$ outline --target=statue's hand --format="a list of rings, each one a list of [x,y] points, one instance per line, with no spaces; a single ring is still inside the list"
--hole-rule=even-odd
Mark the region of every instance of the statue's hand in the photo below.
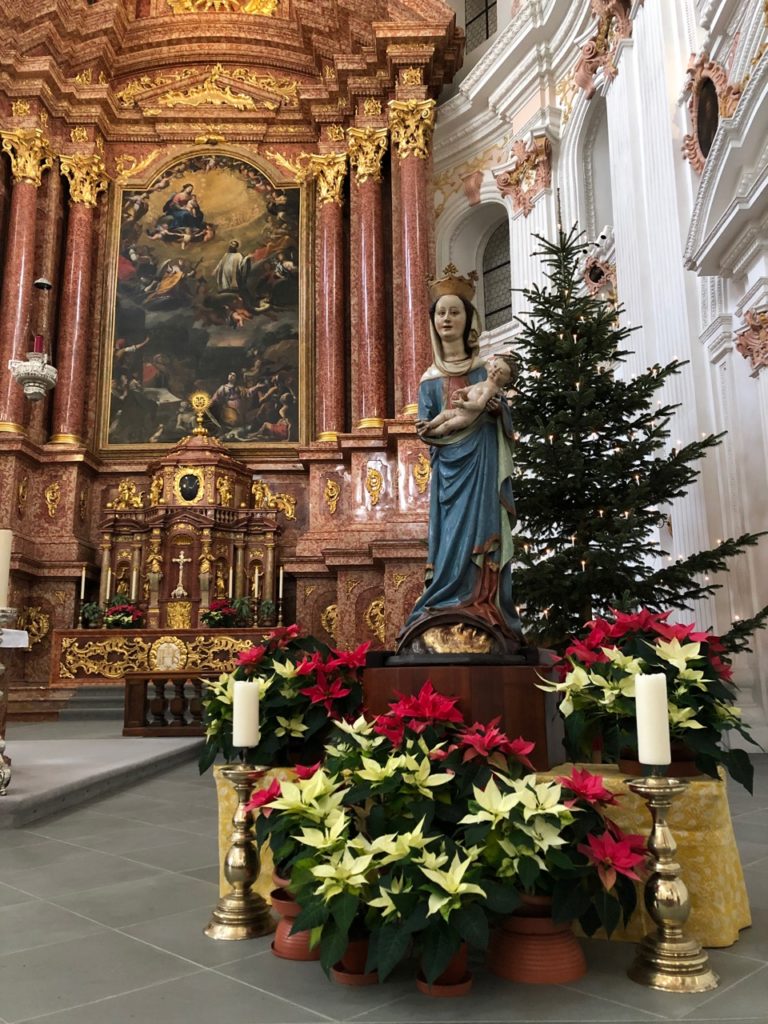
[[[422,437],[428,426],[428,421],[419,419],[415,420],[415,428],[418,435]]]
[[[485,410],[496,417],[500,414],[501,404],[500,399],[496,396],[492,396],[485,405]]]

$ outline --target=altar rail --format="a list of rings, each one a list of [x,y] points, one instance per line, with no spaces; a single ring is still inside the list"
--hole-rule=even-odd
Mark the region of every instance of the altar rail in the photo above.
[[[202,700],[205,680],[188,672],[138,672],[125,674],[124,736],[156,737],[161,735],[171,737],[192,737],[204,735]]]

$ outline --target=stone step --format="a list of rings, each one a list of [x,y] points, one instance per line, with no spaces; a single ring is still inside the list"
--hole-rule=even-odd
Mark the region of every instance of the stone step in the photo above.
[[[106,720],[111,719],[122,721],[124,709],[124,686],[80,686],[73,694],[66,706],[60,712],[60,720],[65,721],[92,719]]]
[[[64,707],[76,691],[72,689],[51,689],[45,686],[10,685],[8,693],[8,721],[55,721]]]

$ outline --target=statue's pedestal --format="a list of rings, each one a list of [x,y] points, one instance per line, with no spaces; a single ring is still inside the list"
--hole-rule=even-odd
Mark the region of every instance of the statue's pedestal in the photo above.
[[[415,695],[429,679],[437,692],[460,698],[459,707],[468,723],[480,722],[485,723],[496,717],[500,718],[500,727],[512,740],[520,736],[536,744],[530,758],[536,769],[541,771],[563,761],[562,729],[552,696],[537,688],[536,683],[547,677],[547,665],[536,666],[493,664],[443,664],[392,665],[364,669],[363,684],[366,708],[373,714],[385,713],[391,700],[397,699],[395,694]]]

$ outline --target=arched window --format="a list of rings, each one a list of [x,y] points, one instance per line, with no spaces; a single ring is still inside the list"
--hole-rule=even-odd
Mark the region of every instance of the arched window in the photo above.
[[[465,26],[466,40],[465,47],[467,54],[495,34],[497,27],[497,0],[465,0]]]
[[[483,285],[485,312],[485,329],[490,330],[508,322],[512,315],[509,228],[506,220],[495,229],[488,240],[483,255]]]

